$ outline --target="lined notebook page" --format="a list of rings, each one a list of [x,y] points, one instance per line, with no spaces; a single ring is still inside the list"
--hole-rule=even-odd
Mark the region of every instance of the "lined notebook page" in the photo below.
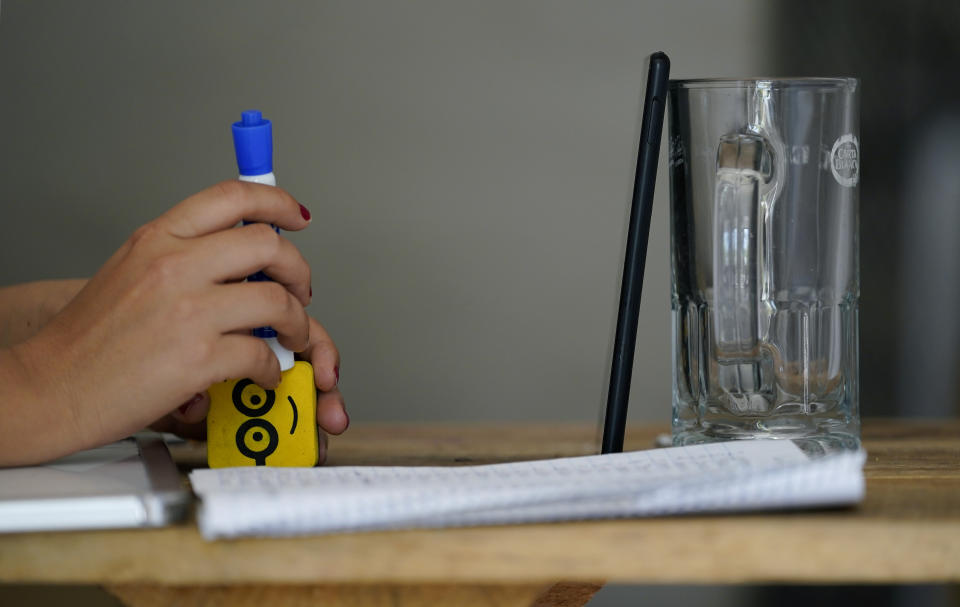
[[[790,441],[754,440],[669,448],[615,454],[477,466],[447,467],[350,467],[282,468],[255,467],[196,470],[189,475],[193,488],[202,501],[198,519],[202,534],[209,539],[248,536],[285,536],[345,531],[535,522],[855,504],[864,497],[863,452],[848,452],[812,460]]]

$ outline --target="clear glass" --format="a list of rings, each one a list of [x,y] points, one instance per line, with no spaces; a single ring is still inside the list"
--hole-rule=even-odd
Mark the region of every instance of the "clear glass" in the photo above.
[[[858,448],[859,444],[858,361],[859,244],[859,108],[857,79],[671,80],[669,99],[673,353],[673,432],[675,445],[745,438],[790,438],[812,451]]]

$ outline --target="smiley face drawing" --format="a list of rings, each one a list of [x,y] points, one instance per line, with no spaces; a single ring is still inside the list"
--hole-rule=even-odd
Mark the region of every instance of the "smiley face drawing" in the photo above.
[[[275,390],[266,390],[249,379],[228,380],[209,387],[211,405],[207,420],[208,448],[208,465],[212,468],[239,466],[315,466],[318,460],[319,446],[316,419],[316,395],[312,365],[303,361],[297,361],[292,368],[282,373],[281,382]]]

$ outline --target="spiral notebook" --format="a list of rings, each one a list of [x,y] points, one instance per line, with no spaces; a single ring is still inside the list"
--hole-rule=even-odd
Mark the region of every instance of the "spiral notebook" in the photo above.
[[[195,470],[189,478],[202,503],[197,516],[202,534],[208,539],[250,536],[284,536],[367,530],[528,523],[627,517],[838,506],[854,504],[863,499],[865,452],[847,452],[812,459],[786,439],[730,442],[602,455],[477,466],[441,467],[350,467],[282,468],[256,467]]]

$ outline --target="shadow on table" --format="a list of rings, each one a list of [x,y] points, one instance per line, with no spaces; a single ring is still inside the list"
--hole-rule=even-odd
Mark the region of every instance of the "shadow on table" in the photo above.
[[[869,605],[873,607],[960,607],[960,585],[942,585],[889,586],[885,585],[837,586],[653,586],[608,585],[601,589],[587,605],[593,607],[653,606],[662,605],[709,605],[713,607],[745,607],[773,605],[780,607],[850,607],[856,605]]]

